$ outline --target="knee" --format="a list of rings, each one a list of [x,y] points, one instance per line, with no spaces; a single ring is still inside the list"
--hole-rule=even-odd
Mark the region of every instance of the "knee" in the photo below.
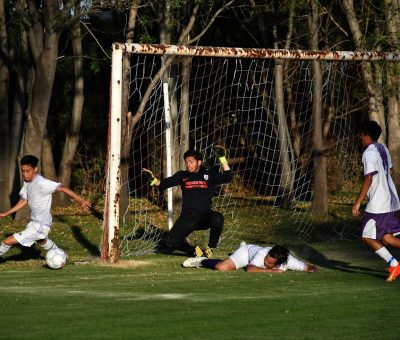
[[[178,236],[174,234],[170,234],[168,237],[167,244],[172,247],[177,247],[182,243],[182,239],[178,237]]]
[[[42,240],[37,240],[36,243],[41,246],[45,244],[47,240],[45,239],[40,239]]]
[[[392,243],[393,238],[394,236],[390,234],[385,234],[383,237],[382,241],[384,244],[385,245],[391,245]]]
[[[362,241],[366,244],[370,246],[371,246],[372,242],[372,240],[370,238],[362,237]]]
[[[7,237],[3,242],[6,246],[10,246],[10,247],[18,243],[18,242],[12,234],[11,236]]]
[[[215,267],[216,270],[219,271],[227,271],[231,270],[224,262],[224,261],[217,263]]]
[[[224,218],[222,214],[217,212],[213,212],[211,219],[211,222],[212,226],[219,227],[223,227],[224,222]]]

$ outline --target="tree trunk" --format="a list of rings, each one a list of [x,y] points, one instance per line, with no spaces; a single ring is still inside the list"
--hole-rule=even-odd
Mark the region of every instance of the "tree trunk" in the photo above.
[[[370,120],[375,120],[381,126],[382,130],[380,141],[386,141],[386,129],[384,112],[382,110],[382,103],[379,103],[379,95],[378,97],[379,90],[374,83],[373,78],[371,63],[365,62],[361,62],[361,71],[366,89],[368,98],[369,116]],[[353,0],[342,0],[343,6],[352,36],[353,42],[357,50],[362,50],[362,35],[358,20],[355,13]]]
[[[189,123],[189,87],[190,75],[191,57],[185,57],[182,61],[182,77],[181,100],[180,113],[181,117],[180,122],[180,151],[179,160],[181,169],[185,169],[185,165],[183,157],[184,152],[189,149],[189,132],[190,128]]]
[[[282,60],[275,60],[274,77],[274,97],[277,114],[277,123],[279,147],[281,176],[280,177],[280,190],[282,194],[282,200],[281,205],[286,208],[289,208],[294,197],[293,186],[294,188],[295,172],[294,151],[288,126],[286,116],[284,100],[284,87],[283,83],[285,62]],[[288,24],[288,29],[285,41],[284,48],[288,49],[290,46],[293,25],[294,7],[291,3]],[[277,27],[275,24],[273,28],[274,42],[274,48],[279,48]]]
[[[32,92],[32,99],[29,111],[27,115],[27,123],[25,131],[23,150],[24,154],[31,154],[40,158],[42,141],[46,128],[48,114],[52,92],[57,62],[59,37],[60,33],[54,30],[56,23],[56,19],[59,14],[59,5],[57,0],[48,0],[43,2],[43,12],[37,10],[35,1],[30,0],[28,4],[31,18],[33,22],[28,35],[35,66],[35,77]]]
[[[125,120],[123,116],[121,130],[122,128],[121,141],[121,162],[120,166],[121,174],[120,207],[121,214],[124,215],[129,206],[129,157],[131,150],[132,136],[134,125],[135,126],[131,112],[128,112],[129,102],[129,98],[130,64],[130,59],[129,55],[125,55],[123,60],[122,91],[122,114],[125,115]],[[131,4],[127,28],[126,39],[126,43],[132,43],[134,36],[134,30],[136,26],[136,22],[138,7],[140,6],[141,0],[136,0]],[[129,217],[130,213],[125,215]]]
[[[281,173],[280,178],[280,190],[283,196],[282,206],[286,207],[290,207],[291,202],[293,199],[293,189],[295,176],[294,161],[294,154],[289,131],[287,124],[284,103],[283,76],[283,61],[278,59],[275,63],[274,76],[274,86],[275,94],[274,98],[277,112],[278,122],[278,135]]]
[[[311,61],[312,71],[312,91],[313,105],[312,112],[313,134],[313,148],[314,170],[313,196],[312,203],[312,212],[315,214],[326,214],[328,211],[327,175],[326,164],[326,159],[324,147],[323,132],[322,105],[322,83],[320,62],[315,60]],[[310,35],[310,46],[311,50],[318,50],[318,0],[310,0],[311,10],[308,20]]]
[[[70,129],[67,134],[60,165],[59,174],[58,178],[60,183],[68,187],[70,187],[72,167],[72,163],[78,146],[84,99],[84,88],[83,65],[82,36],[81,35],[80,20],[76,20],[72,33],[72,45],[74,57],[74,77],[75,81],[74,96]],[[71,202],[70,201],[69,197],[62,193],[58,198],[56,202],[64,204]],[[79,3],[75,6],[76,15],[79,19],[81,11]]]
[[[47,132],[47,128],[46,130],[43,137],[41,151],[41,171],[44,177],[45,177],[53,181],[57,181],[56,169],[54,163],[52,147],[51,140],[50,142]]]
[[[388,147],[391,154],[393,166],[393,180],[398,188],[400,185],[400,63],[388,63],[387,68],[387,78],[388,86],[387,90],[388,102]],[[399,2],[398,0],[386,0],[387,18],[386,22],[389,35],[389,39],[388,39],[393,50],[397,51],[400,49],[399,30],[400,25]]]
[[[9,168],[8,166],[10,161],[9,156],[9,115],[8,111],[9,81],[9,68],[6,63],[5,58],[1,58],[0,61],[0,146],[1,144],[0,153],[0,170],[1,168],[0,177],[0,211],[4,211],[10,208],[9,185]],[[5,22],[6,22],[4,7],[4,1],[0,0],[0,48],[3,54],[8,53],[7,34]]]

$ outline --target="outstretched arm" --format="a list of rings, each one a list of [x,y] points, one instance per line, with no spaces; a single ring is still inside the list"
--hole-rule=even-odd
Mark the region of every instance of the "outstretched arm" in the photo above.
[[[142,170],[143,175],[147,178],[150,184],[150,186],[159,186],[160,184],[160,180],[154,176],[153,172],[151,170],[144,168]]]
[[[14,207],[13,207],[7,211],[2,213],[0,213],[0,218],[2,218],[10,215],[16,212],[21,209],[27,205],[27,201],[26,200],[21,198]]]
[[[62,186],[58,187],[58,191],[60,191],[64,193],[72,199],[79,203],[82,208],[87,211],[91,208],[91,203],[88,201],[82,198],[70,189],[61,185]]]

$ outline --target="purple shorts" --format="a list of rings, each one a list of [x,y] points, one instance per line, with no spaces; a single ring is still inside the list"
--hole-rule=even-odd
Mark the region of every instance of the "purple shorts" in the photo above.
[[[385,234],[396,234],[400,233],[400,220],[398,216],[398,212],[392,212],[376,214],[367,212],[365,212],[362,220],[362,237],[379,240],[382,240]]]

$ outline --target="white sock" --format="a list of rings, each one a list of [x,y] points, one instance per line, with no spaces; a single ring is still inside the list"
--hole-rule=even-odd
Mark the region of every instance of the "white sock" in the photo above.
[[[392,267],[396,266],[399,264],[398,262],[387,249],[388,248],[383,247],[374,252],[383,259]]]
[[[48,239],[47,239],[45,243],[41,244],[39,244],[40,246],[46,250],[49,250],[53,248],[58,248],[57,246],[52,240]]]
[[[11,247],[12,246],[9,246],[3,243],[1,243],[0,248],[0,256],[4,255]]]

